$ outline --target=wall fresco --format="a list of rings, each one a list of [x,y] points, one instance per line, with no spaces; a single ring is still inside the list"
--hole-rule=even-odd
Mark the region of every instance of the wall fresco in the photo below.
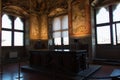
[[[78,37],[86,36],[90,35],[91,31],[90,33],[90,21],[89,23],[90,19],[89,21],[90,17],[89,18],[90,14],[88,10],[89,10],[88,7],[89,9],[88,0],[83,1],[83,0],[82,1],[82,2],[73,3],[72,6],[72,26],[73,30],[71,31],[73,31],[73,35],[71,36]]]

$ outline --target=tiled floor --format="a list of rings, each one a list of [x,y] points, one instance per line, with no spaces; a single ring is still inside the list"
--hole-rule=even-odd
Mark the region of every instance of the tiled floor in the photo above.
[[[102,68],[96,72],[95,72],[93,76],[95,77],[102,78],[104,78],[103,79],[96,79],[98,80],[111,80],[111,78],[105,79],[104,79],[105,76],[105,78],[110,77],[110,76],[114,69],[120,69],[120,66],[112,65],[102,65]],[[95,78],[94,80],[96,80]],[[92,80],[93,80],[93,79],[92,78]]]
[[[37,72],[27,71],[22,71],[20,72],[20,76],[18,76],[19,72],[19,64],[13,63],[15,64],[11,63],[13,64],[9,64],[3,65],[3,71],[0,71],[1,72],[2,72],[0,75],[0,80],[67,80],[65,78],[61,77],[62,78],[58,77],[57,76],[56,78],[54,73],[50,75],[45,74]],[[120,66],[105,65],[103,65],[98,71],[93,74],[95,75],[91,75],[95,77],[96,76],[101,77],[105,77],[110,75],[114,69],[120,69]],[[28,65],[29,64],[24,63],[21,63],[20,66]],[[112,80],[110,79],[96,79],[99,80]],[[95,79],[89,79],[92,80],[97,80]],[[78,80],[77,78],[76,80]]]

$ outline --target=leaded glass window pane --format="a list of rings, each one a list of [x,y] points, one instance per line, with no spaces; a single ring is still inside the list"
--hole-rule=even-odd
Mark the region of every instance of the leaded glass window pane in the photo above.
[[[113,9],[113,21],[120,21],[120,5],[119,3],[116,7],[114,5]],[[115,7],[115,10],[114,8]]]
[[[60,17],[56,17],[55,19],[54,17],[53,24],[53,31],[60,30],[61,28],[61,26]]]
[[[8,16],[5,14],[4,14],[2,18],[2,28],[4,28],[11,29],[12,27],[12,23]]]
[[[14,23],[15,27],[15,29],[19,30],[23,30],[23,22],[19,19],[21,18],[17,17]]]
[[[97,27],[97,43],[100,44],[110,44],[111,43],[110,30],[110,26],[100,26],[102,27]]]
[[[14,46],[23,46],[23,33],[19,32],[15,32],[14,35],[15,35],[14,38]]]
[[[118,24],[117,25],[117,42],[120,43],[120,23]]]
[[[11,46],[12,44],[11,39],[12,41],[12,36],[11,31],[3,31],[2,29],[2,41],[1,45],[4,46]]]
[[[68,16],[66,15],[67,16],[63,16],[62,19],[62,29],[68,29]]]
[[[96,12],[98,12],[96,16],[96,23],[99,24],[104,23],[108,23],[109,21],[109,13],[108,9],[103,7],[103,8],[100,9]]]

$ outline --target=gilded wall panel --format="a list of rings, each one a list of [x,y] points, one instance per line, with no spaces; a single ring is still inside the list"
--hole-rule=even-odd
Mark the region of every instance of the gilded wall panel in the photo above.
[[[73,31],[72,29],[73,33],[72,31],[73,35],[71,36],[78,37],[82,37],[87,36],[91,34],[90,25],[90,16],[89,5],[89,1],[87,0],[82,0],[78,2],[72,4],[72,27]]]
[[[48,38],[48,27],[47,23],[48,25],[47,20],[47,15],[42,15],[41,17],[40,24],[41,22],[40,29],[41,29],[40,34],[41,36],[39,37],[43,40],[47,40]]]
[[[39,39],[40,38],[39,29],[40,31],[39,27],[39,24],[37,15],[33,14],[32,14],[30,18],[30,39]]]

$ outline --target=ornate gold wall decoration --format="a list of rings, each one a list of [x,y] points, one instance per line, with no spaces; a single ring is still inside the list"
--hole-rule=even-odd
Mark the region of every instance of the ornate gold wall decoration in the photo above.
[[[40,29],[41,30],[40,33],[41,37],[40,35],[40,39],[45,40],[49,39],[48,38],[48,30],[47,19],[47,15],[42,15],[40,21],[41,22]]]
[[[48,26],[47,23],[48,25],[47,20],[47,15],[46,14],[40,15],[39,16],[35,14],[32,14],[30,18],[30,39],[35,40],[47,40],[48,38]]]
[[[82,37],[87,36],[91,34],[90,25],[90,21],[89,23],[90,19],[90,16],[89,18],[90,14],[88,7],[89,9],[89,1],[87,0],[82,0],[78,2],[72,4],[72,21],[73,35],[71,36],[78,37]]]
[[[39,29],[39,24],[38,19],[36,14],[32,14],[30,17],[30,39],[39,39],[40,38]]]

